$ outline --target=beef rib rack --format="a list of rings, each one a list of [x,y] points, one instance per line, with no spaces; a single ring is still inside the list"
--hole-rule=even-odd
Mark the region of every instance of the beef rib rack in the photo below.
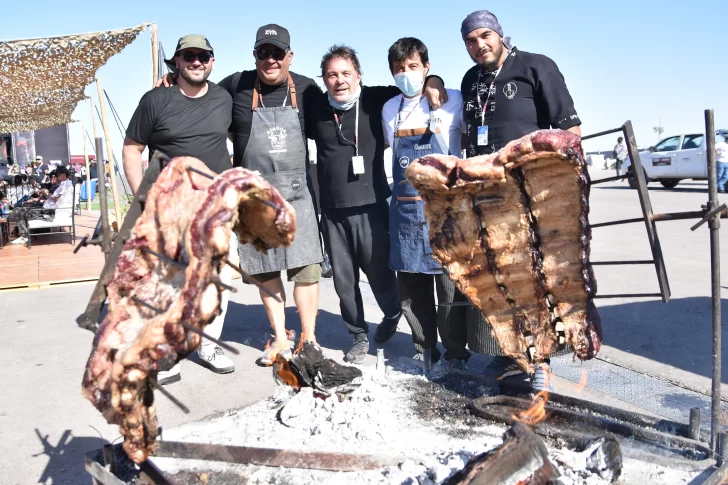
[[[147,194],[144,211],[136,223],[117,262],[114,276],[108,287],[108,312],[97,332],[83,378],[83,394],[104,416],[109,423],[118,424],[125,439],[124,450],[136,464],[144,461],[155,451],[158,429],[152,389],[159,371],[168,370],[199,347],[202,337],[182,324],[202,330],[219,314],[222,290],[217,283],[221,269],[226,264],[232,230],[237,233],[241,243],[250,243],[260,250],[291,245],[296,226],[295,211],[261,176],[242,168],[231,169],[209,180],[189,168],[214,176],[199,159],[188,157],[171,159]]]
[[[588,221],[589,179],[579,136],[563,130],[540,130],[513,141],[496,153],[464,160],[444,155],[429,155],[414,161],[406,171],[406,177],[419,191],[424,201],[430,241],[434,256],[473,305],[480,309],[504,353],[517,361],[521,368],[532,374],[535,365],[555,351],[571,343],[577,357],[582,360],[593,358],[600,348],[602,335],[600,318],[593,302],[596,283],[589,261],[591,232]]]

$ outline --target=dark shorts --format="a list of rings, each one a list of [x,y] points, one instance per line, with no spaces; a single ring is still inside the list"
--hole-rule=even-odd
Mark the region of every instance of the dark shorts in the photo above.
[[[299,283],[318,283],[321,278],[321,267],[320,263],[316,263],[310,265],[286,270],[287,280]],[[282,271],[274,271],[276,272],[262,273],[250,275],[260,282],[266,282],[281,277]]]

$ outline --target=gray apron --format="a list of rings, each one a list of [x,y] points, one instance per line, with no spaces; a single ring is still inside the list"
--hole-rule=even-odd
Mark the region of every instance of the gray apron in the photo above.
[[[239,245],[239,251],[241,268],[252,275],[296,268],[322,262],[322,250],[319,237],[318,224],[307,182],[306,165],[306,150],[298,116],[295,85],[289,73],[288,78],[291,106],[285,106],[287,98],[281,107],[259,107],[259,78],[255,80],[252,107],[253,115],[250,138],[242,158],[242,166],[257,171],[280,192],[281,196],[295,208],[297,227],[293,242],[288,248],[271,249],[265,253],[259,251],[249,244]]]

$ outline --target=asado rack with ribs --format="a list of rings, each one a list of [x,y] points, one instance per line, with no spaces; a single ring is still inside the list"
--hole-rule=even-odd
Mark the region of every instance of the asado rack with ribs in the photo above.
[[[533,365],[567,344],[571,344],[577,357],[583,360],[590,359],[598,352],[601,342],[601,322],[593,301],[597,286],[589,262],[591,233],[588,222],[589,176],[585,165],[579,136],[563,130],[540,130],[512,142],[495,154],[462,160],[452,156],[429,155],[414,161],[405,174],[423,197],[433,255],[441,263],[458,287],[483,314],[503,352],[516,360],[525,371],[533,372]]]
[[[191,168],[213,175],[200,160],[189,157],[171,159],[147,194],[144,211],[136,223],[118,260],[113,279],[107,287],[109,310],[96,335],[83,379],[83,393],[105,417],[108,422],[118,424],[125,439],[124,449],[133,461],[140,463],[155,451],[158,428],[152,391],[158,371],[167,370],[198,348],[201,342],[201,336],[183,327],[181,322],[202,330],[220,313],[221,290],[216,283],[228,257],[231,230],[238,234],[241,243],[251,243],[260,250],[290,245],[296,228],[295,214],[291,206],[262,177],[242,168],[231,169],[210,180],[187,169]],[[175,264],[151,254],[149,250],[183,264]],[[138,301],[149,304],[162,312],[158,313]]]

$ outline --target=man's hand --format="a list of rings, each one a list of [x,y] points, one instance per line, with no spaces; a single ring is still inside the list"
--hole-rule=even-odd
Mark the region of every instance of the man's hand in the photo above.
[[[437,109],[447,102],[448,99],[446,90],[443,82],[439,77],[433,76],[428,79],[428,80],[425,86],[424,93],[432,109]]]
[[[156,81],[154,87],[157,88],[163,86],[167,88],[176,84],[176,80],[178,75],[173,73],[167,73],[160,79]]]

